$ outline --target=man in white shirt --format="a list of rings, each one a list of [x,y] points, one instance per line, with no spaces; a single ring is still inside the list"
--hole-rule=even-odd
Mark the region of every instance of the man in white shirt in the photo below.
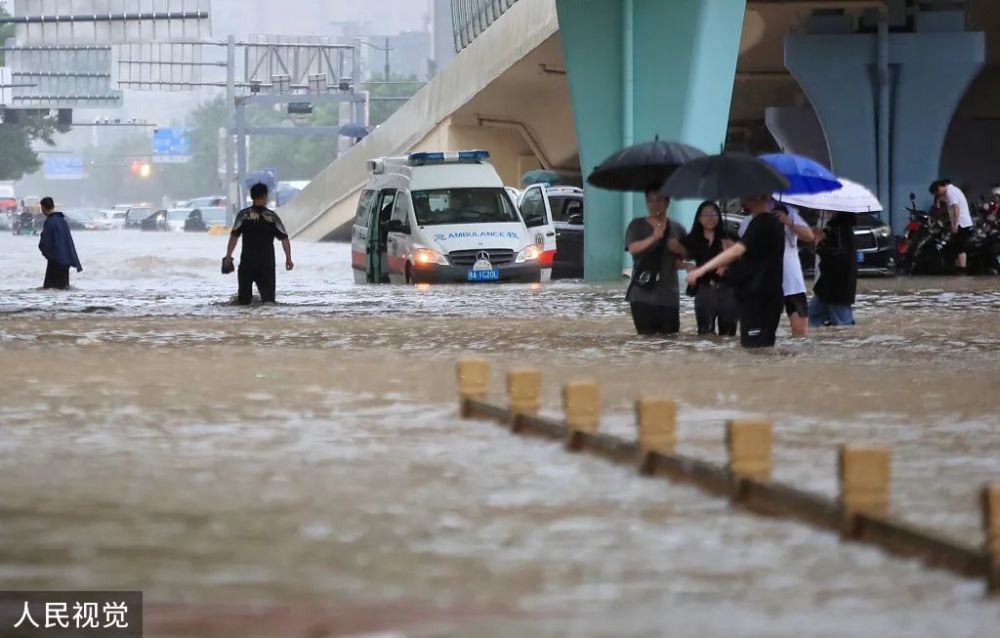
[[[815,239],[814,232],[794,208],[782,203],[776,203],[773,212],[784,226],[785,236],[783,267],[783,286],[785,309],[789,320],[792,337],[805,336],[808,330],[808,317],[806,287],[798,251],[798,239],[814,243]],[[750,222],[749,216],[740,223],[739,234],[741,238]]]
[[[943,179],[933,183],[932,192],[936,197],[945,202],[949,213],[952,237],[951,248],[957,254],[955,264],[960,273],[966,272],[967,262],[966,245],[972,234],[972,230],[974,225],[967,199],[963,192],[947,179]]]

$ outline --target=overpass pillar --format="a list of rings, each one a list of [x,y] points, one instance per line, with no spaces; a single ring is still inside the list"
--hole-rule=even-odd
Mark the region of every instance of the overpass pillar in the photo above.
[[[582,168],[584,177],[606,157],[628,143],[648,140],[654,137],[687,143],[716,153],[724,142],[746,3],[735,0],[556,0]],[[585,276],[590,281],[617,280],[627,262],[623,250],[623,227],[634,217],[645,213],[641,197],[604,191],[585,185],[587,212],[585,219]],[[696,203],[673,204],[670,216],[689,227]]]
[[[945,137],[959,103],[985,63],[985,38],[983,33],[964,32],[964,15],[954,30],[896,33],[889,35],[889,139],[889,208],[883,215],[897,233],[902,231],[908,219],[903,210],[909,203],[909,192],[917,193],[918,205],[925,207],[930,201],[928,185],[940,176],[940,163]],[[808,97],[820,120],[829,150],[832,170],[839,175],[861,183],[878,193],[877,140],[878,89],[877,84],[877,36],[865,34],[788,35],[785,44],[785,63]],[[959,184],[961,176],[950,176]]]

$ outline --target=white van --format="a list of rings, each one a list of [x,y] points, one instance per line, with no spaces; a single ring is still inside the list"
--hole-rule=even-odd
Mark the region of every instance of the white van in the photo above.
[[[352,266],[356,283],[381,283],[508,282],[539,282],[541,277],[539,261],[541,251],[530,234],[485,151],[462,151],[458,152],[422,152],[403,157],[374,159],[368,162],[369,178],[361,194],[352,232]]]

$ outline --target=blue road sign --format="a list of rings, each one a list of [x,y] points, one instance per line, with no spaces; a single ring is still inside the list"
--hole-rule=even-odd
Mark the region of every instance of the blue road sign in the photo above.
[[[46,179],[53,180],[82,180],[85,176],[84,166],[82,158],[78,156],[51,156],[44,159],[44,174]]]
[[[153,161],[157,163],[182,163],[192,161],[192,145],[189,133],[186,129],[170,128],[161,128],[154,130],[153,141]]]

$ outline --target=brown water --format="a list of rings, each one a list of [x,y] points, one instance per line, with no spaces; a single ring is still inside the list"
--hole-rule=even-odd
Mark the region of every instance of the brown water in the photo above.
[[[545,371],[545,406],[555,414],[560,383],[585,376],[601,382],[605,430],[632,437],[631,401],[640,393],[661,392],[681,401],[680,448],[685,453],[721,460],[722,423],[735,414],[765,414],[774,418],[776,478],[832,495],[837,443],[880,440],[893,445],[893,511],[972,544],[982,540],[976,496],[983,482],[1000,478],[1000,282],[995,279],[867,280],[857,310],[860,328],[822,331],[766,354],[744,354],[731,342],[695,338],[641,339],[632,335],[618,286],[556,285],[415,288],[354,286],[344,246],[296,245],[297,271],[279,275],[279,306],[242,309],[225,305],[235,282],[217,275],[219,238],[131,233],[85,234],[76,238],[87,270],[68,294],[37,291],[40,268],[32,240],[0,236],[0,427],[0,589],[143,589],[148,607],[146,635],[163,636],[625,636],[995,636],[1000,604],[984,602],[981,583],[895,559],[794,523],[743,514],[690,488],[636,478],[635,473],[537,441],[515,438],[490,424],[456,419],[452,365],[458,357],[472,353],[492,361],[497,392],[505,367],[534,364]]]

